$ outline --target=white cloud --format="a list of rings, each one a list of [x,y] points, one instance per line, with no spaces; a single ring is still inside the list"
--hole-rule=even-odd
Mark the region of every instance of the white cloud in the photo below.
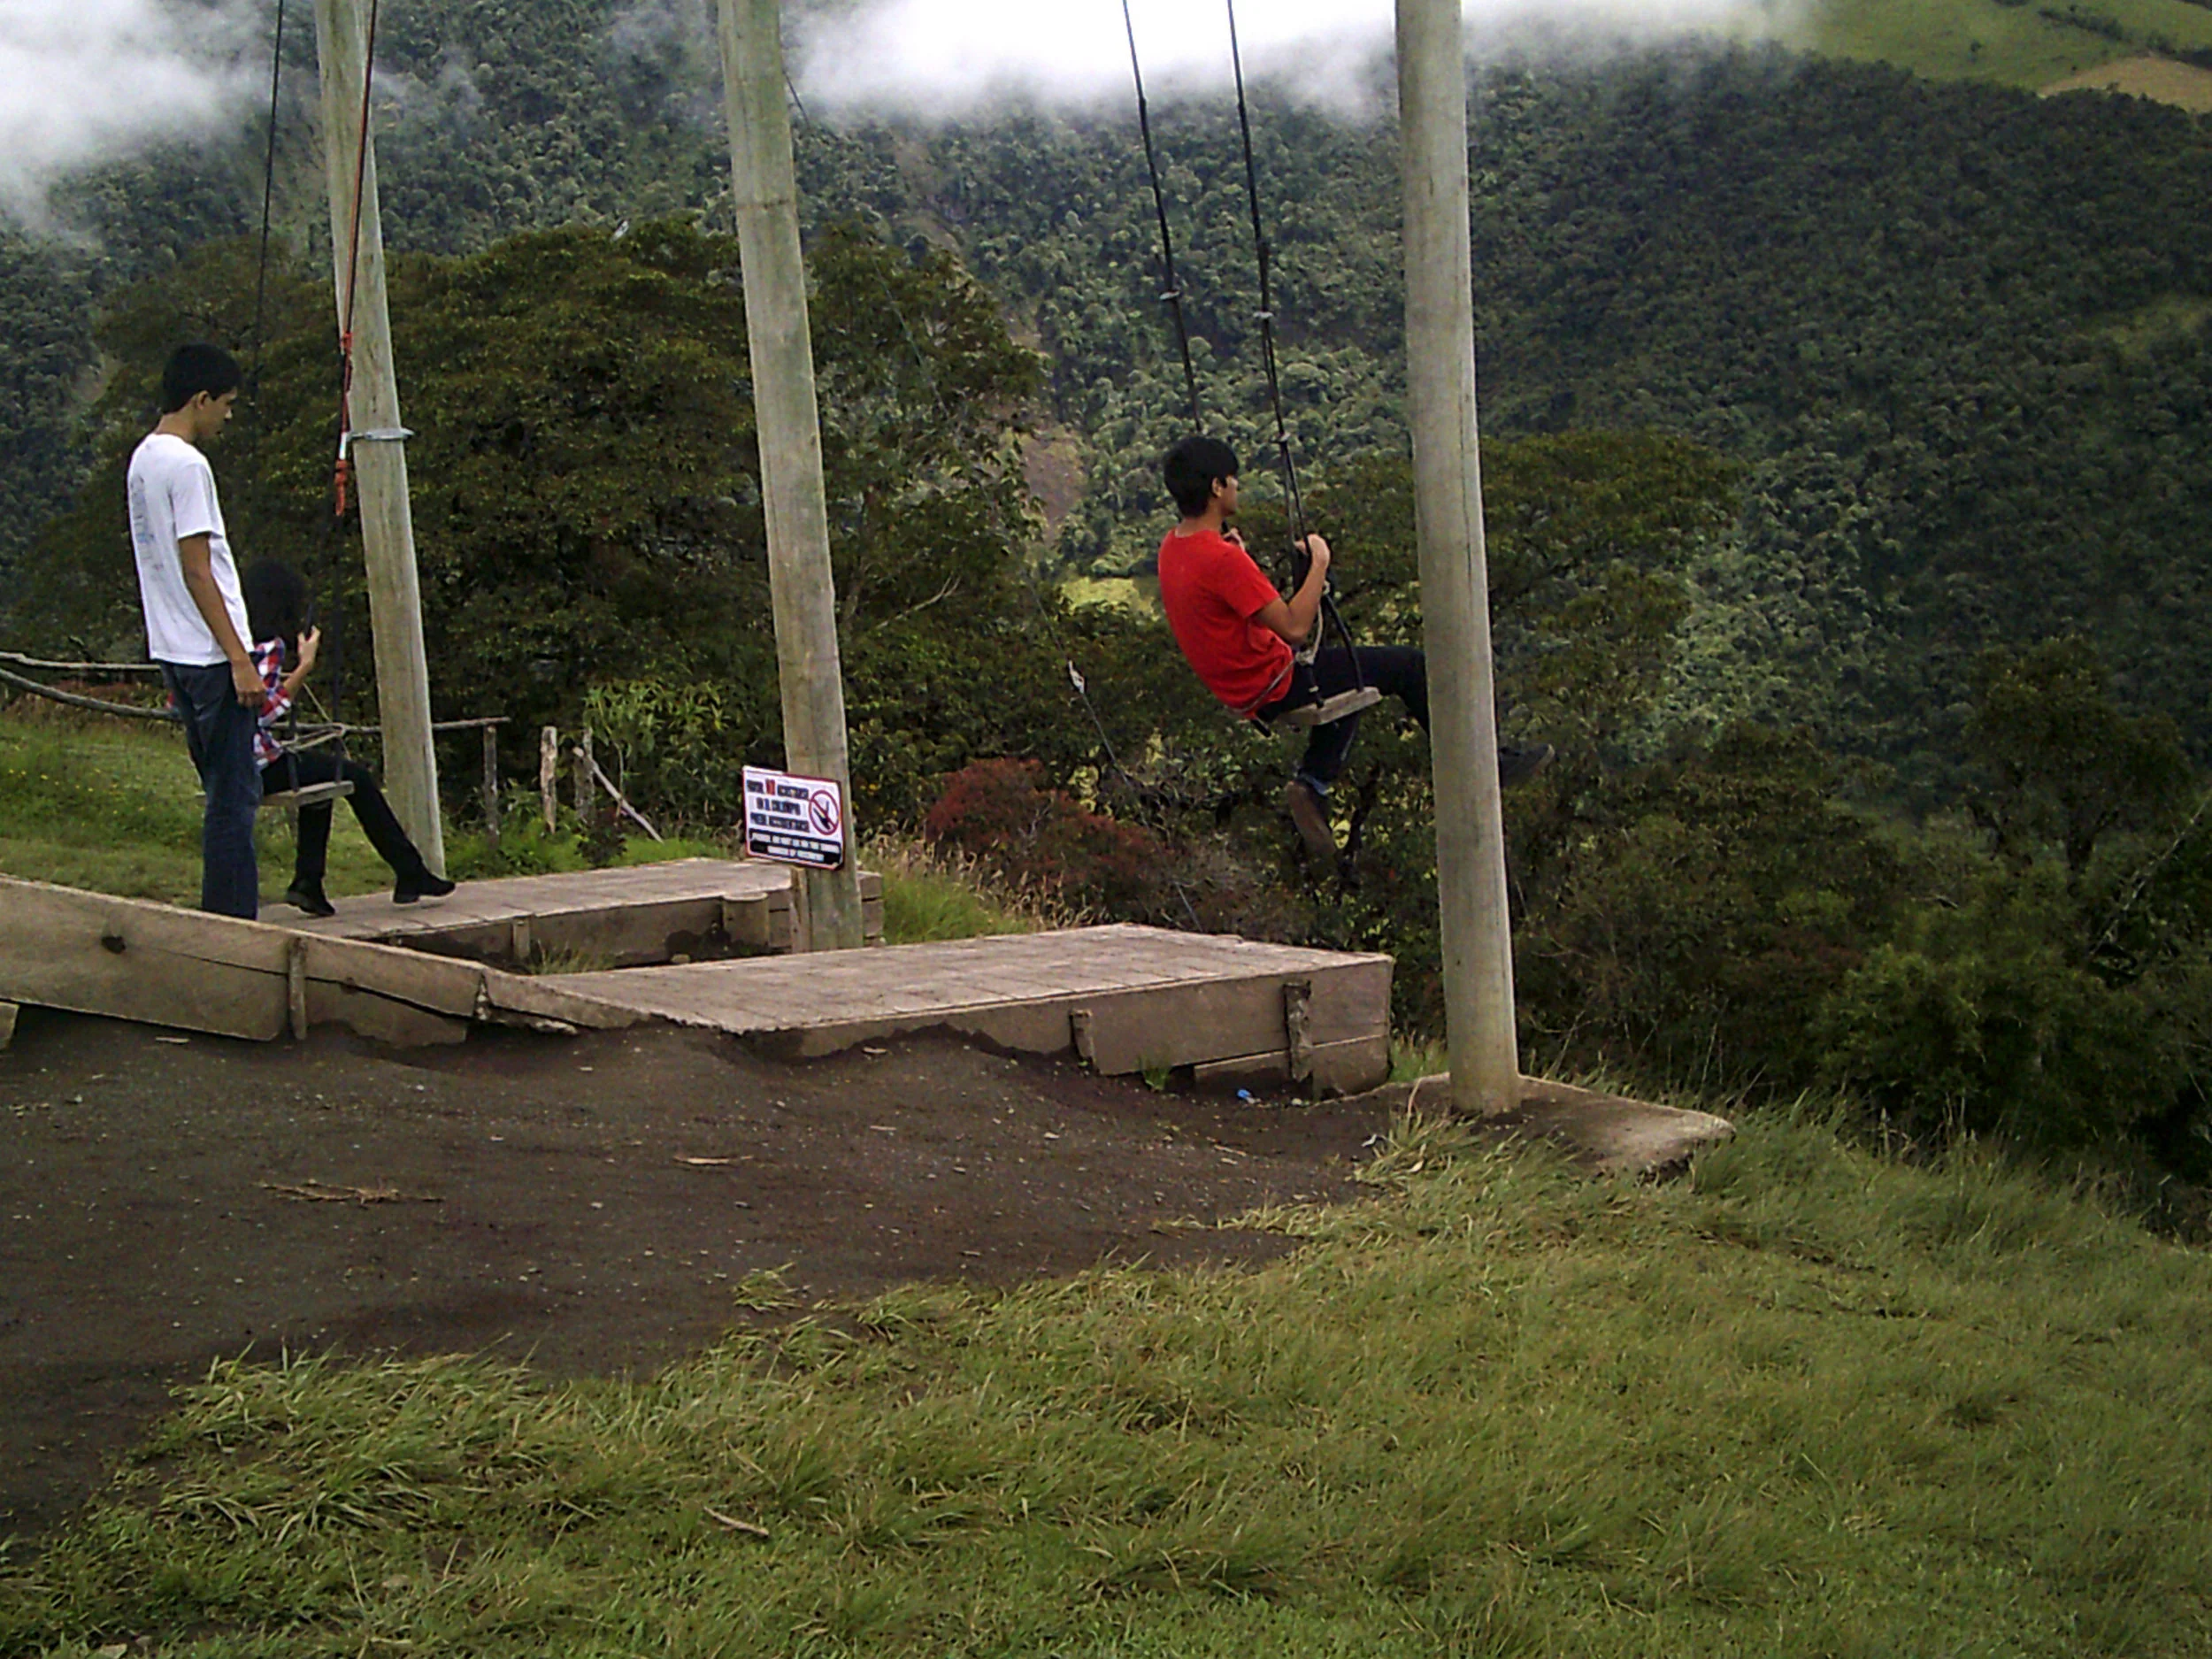
[[[35,224],[44,221],[47,190],[54,180],[74,168],[114,157],[149,143],[204,133],[241,100],[247,73],[235,63],[240,32],[234,19],[211,8],[165,6],[156,0],[0,0],[0,213]]]
[[[856,9],[814,16],[794,28],[804,88],[827,106],[953,114],[1015,96],[1057,103],[1089,103],[1129,96],[1129,48],[1118,0],[865,0]],[[1332,104],[1357,95],[1392,41],[1393,0],[1246,0],[1236,20],[1248,81],[1263,77]],[[1747,35],[1775,27],[1797,0],[1463,0],[1471,50],[1519,43],[1647,42],[1703,30]],[[1229,81],[1227,8],[1216,0],[1130,0],[1148,91],[1166,93],[1218,88]]]

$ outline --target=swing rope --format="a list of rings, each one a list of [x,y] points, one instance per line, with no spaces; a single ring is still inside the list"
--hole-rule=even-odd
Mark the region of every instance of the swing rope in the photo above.
[[[1302,547],[1310,534],[1282,391],[1272,282],[1273,250],[1266,236],[1234,0],[1225,0],[1248,201],[1258,275],[1260,342],[1272,419],[1278,458],[1291,525],[1294,587],[1302,586],[1310,562]],[[1325,578],[1321,596],[1319,626],[1299,659],[1310,663],[1317,656],[1324,634],[1333,627],[1346,652],[1356,693],[1367,689],[1354,640]]]
[[[265,310],[272,234],[273,189],[281,81],[282,58],[287,12],[286,0],[278,0],[265,153],[264,191],[259,233],[249,383],[253,393],[258,393],[264,347]],[[257,449],[259,426],[257,419],[254,429]]]
[[[1203,430],[1199,386],[1193,357],[1189,331],[1175,265],[1173,245],[1129,1],[1122,3],[1137,101],[1139,123],[1161,241],[1164,286],[1160,299],[1169,307],[1174,324],[1187,389],[1193,433]]]
[[[354,368],[354,337],[358,267],[374,74],[374,55],[379,19],[379,0],[370,0],[365,28],[363,88],[358,125],[351,205],[346,287],[340,335],[341,365],[339,412],[340,432],[334,480],[336,518],[342,519],[347,511],[350,471],[349,449],[351,438],[350,402]]]
[[[1302,541],[1309,532],[1281,390],[1271,278],[1273,251],[1266,235],[1236,16],[1234,0],[1225,0],[1248,209],[1258,276],[1260,343],[1273,422],[1279,468],[1281,472],[1294,541]]]

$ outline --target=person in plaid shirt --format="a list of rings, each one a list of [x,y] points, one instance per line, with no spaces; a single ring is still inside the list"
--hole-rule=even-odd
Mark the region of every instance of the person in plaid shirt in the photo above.
[[[242,585],[255,643],[250,651],[265,690],[253,745],[265,794],[340,780],[352,784],[351,807],[365,835],[396,875],[393,901],[403,904],[452,893],[455,883],[432,872],[385,800],[371,769],[349,757],[314,748],[287,748],[279,728],[294,710],[300,687],[314,669],[320,641],[319,629],[303,626],[308,609],[306,584],[296,572],[278,561],[264,560],[247,570]],[[332,803],[323,800],[299,808],[296,867],[286,900],[311,917],[335,914],[324,891],[326,851],[334,816]]]

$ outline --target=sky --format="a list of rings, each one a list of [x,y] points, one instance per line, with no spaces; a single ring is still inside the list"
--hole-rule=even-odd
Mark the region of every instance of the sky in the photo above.
[[[953,114],[1018,96],[1047,103],[1085,104],[1129,96],[1129,44],[1118,0],[867,0],[833,20],[792,31],[803,89],[828,107]],[[1369,96],[1394,32],[1394,0],[1242,0],[1236,24],[1248,80],[1271,77],[1324,103],[1359,102]],[[1650,42],[1686,33],[1720,29],[1752,34],[1774,26],[1796,0],[1463,0],[1471,53],[1519,45],[1561,50]],[[1231,65],[1226,5],[1179,0],[1130,0],[1130,12],[1148,91],[1169,93],[1226,86]]]
[[[262,87],[273,0],[0,0],[0,217],[42,227],[48,187],[74,168],[124,156],[161,141],[194,137],[247,117]],[[1129,65],[1119,0],[847,0],[806,12],[787,0],[792,60],[808,101],[831,111],[954,115],[1017,97],[1048,104],[1085,104],[1127,97]],[[1322,102],[1354,106],[1371,98],[1392,30],[1393,0],[1244,0],[1238,19],[1248,79],[1276,78]],[[1646,40],[1705,27],[1754,29],[1797,0],[1464,0],[1471,50],[1540,36],[1556,44]],[[1225,7],[1174,0],[1130,0],[1149,89],[1163,95],[1222,87],[1229,77]],[[702,27],[712,0],[645,0],[661,9],[693,7]]]

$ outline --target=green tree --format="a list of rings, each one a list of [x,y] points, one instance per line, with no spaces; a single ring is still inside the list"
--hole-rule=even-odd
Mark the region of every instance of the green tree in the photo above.
[[[2079,885],[2101,838],[2115,829],[2151,827],[2172,814],[2188,772],[2175,722],[2161,713],[2129,715],[2114,701],[2104,665],[2088,640],[2071,634],[2016,652],[1995,649],[1984,656],[1975,673],[1973,707],[1966,724],[1968,751],[1980,777],[1969,803],[1977,821],[1990,833],[1997,854],[2018,864],[2029,860],[2039,845],[2055,841],[2064,859],[2070,887]]]

